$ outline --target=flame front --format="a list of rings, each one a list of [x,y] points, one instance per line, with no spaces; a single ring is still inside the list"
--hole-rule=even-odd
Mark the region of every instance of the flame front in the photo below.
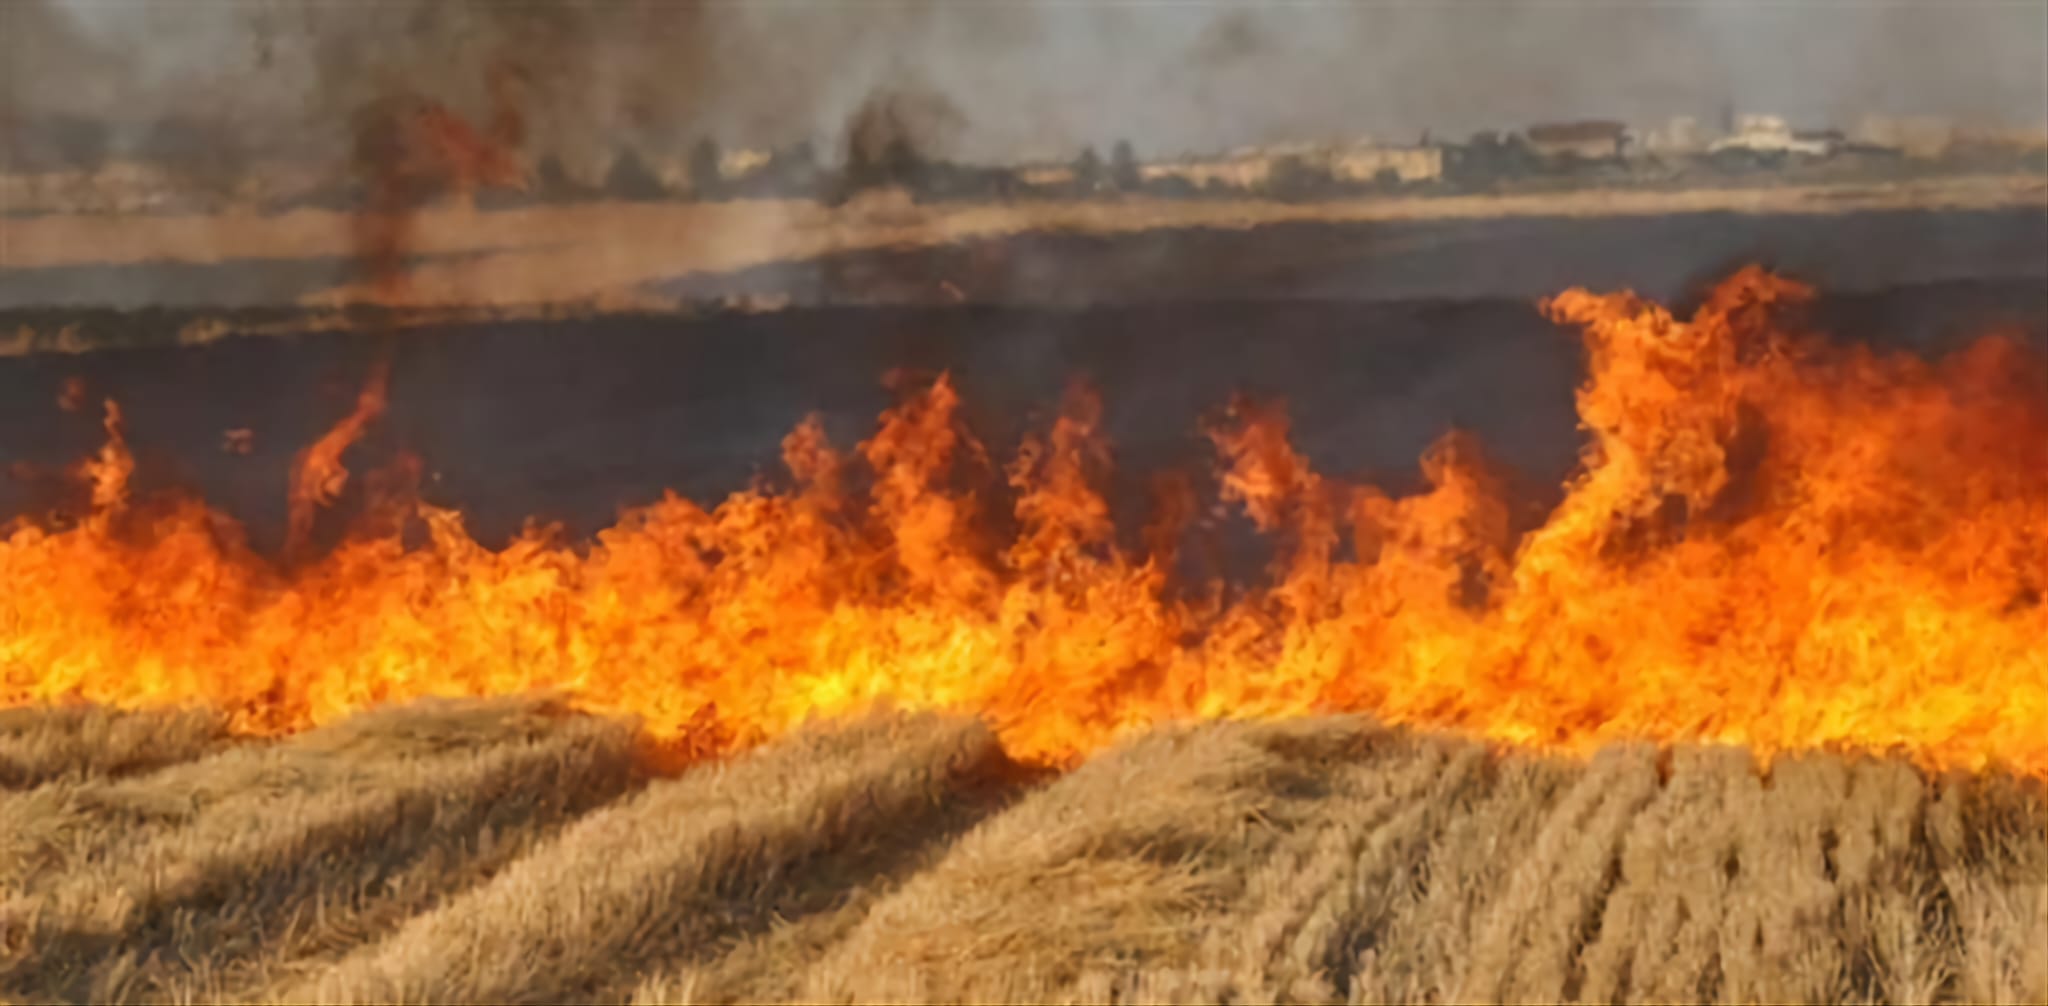
[[[1176,582],[1174,549],[1195,503],[1169,479],[1140,547],[1121,543],[1100,490],[1109,461],[1092,397],[1074,394],[1048,436],[1027,440],[1004,471],[1010,492],[966,491],[987,458],[956,419],[957,394],[944,379],[884,415],[872,439],[841,455],[808,420],[783,443],[793,490],[739,492],[711,510],[672,496],[626,515],[583,549],[532,531],[498,552],[474,543],[457,513],[414,503],[427,542],[409,548],[387,521],[314,560],[280,568],[246,549],[234,524],[190,499],[130,500],[118,414],[109,409],[109,445],[86,468],[94,488],[91,518],[61,529],[19,523],[0,548],[0,703],[217,704],[248,732],[287,732],[408,697],[564,690],[589,709],[639,715],[653,734],[695,754],[730,750],[878,702],[982,713],[1018,754],[1061,763],[1161,719],[1347,711],[1575,753],[1618,739],[1735,742],[1766,753],[1817,747],[1907,751],[1927,765],[2048,770],[2048,367],[2014,340],[1993,335],[1940,362],[1831,345],[1777,326],[1773,305],[1809,297],[1807,289],[1751,268],[1729,279],[1689,322],[1631,296],[1564,292],[1544,309],[1585,332],[1590,374],[1577,399],[1589,444],[1564,500],[1539,527],[1516,535],[1500,483],[1469,438],[1449,436],[1422,459],[1429,490],[1403,499],[1316,474],[1291,446],[1279,412],[1241,405],[1210,432],[1223,460],[1222,493],[1284,542],[1269,585],[1228,601],[1220,584]],[[990,520],[991,499],[1012,499],[1006,520]]]

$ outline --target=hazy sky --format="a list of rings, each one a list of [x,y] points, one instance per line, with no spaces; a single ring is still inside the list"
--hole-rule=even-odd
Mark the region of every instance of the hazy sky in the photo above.
[[[1676,113],[1712,117],[1723,106],[1785,114],[1801,124],[1851,124],[1865,112],[1927,114],[2028,126],[2048,125],[2048,0],[1590,2],[1586,0],[1321,2],[1190,0],[772,0],[540,3],[529,0],[0,0],[5,105],[21,115],[64,111],[133,125],[176,113],[231,121],[247,135],[290,141],[342,136],[347,109],[381,93],[411,88],[474,107],[487,63],[510,55],[537,79],[531,109],[541,147],[591,145],[606,138],[677,148],[707,131],[729,145],[775,143],[809,135],[833,150],[848,114],[877,91],[942,97],[958,114],[938,117],[929,142],[960,158],[998,158],[1130,139],[1142,153],[1165,154],[1267,140],[1372,134],[1410,140],[1427,127],[1444,136],[1573,116],[1650,123]]]

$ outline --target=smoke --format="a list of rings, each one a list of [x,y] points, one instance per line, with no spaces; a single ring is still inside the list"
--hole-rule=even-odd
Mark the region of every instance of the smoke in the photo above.
[[[2048,122],[2048,22],[2035,2],[1751,3],[1738,0],[1638,6],[1523,2],[1404,4],[1137,4],[866,2],[857,4],[709,3],[592,0],[498,3],[481,0],[381,0],[375,3],[250,0],[235,3],[143,4],[120,0],[8,0],[7,106],[18,115],[75,115],[110,121],[131,147],[147,122],[206,120],[254,151],[335,151],[349,110],[394,91],[419,92],[474,116],[487,109],[486,67],[511,58],[533,76],[529,117],[535,151],[567,154],[628,144],[650,151],[680,151],[703,135],[729,146],[769,146],[810,138],[825,150],[846,150],[848,131],[878,94],[940,95],[961,122],[924,140],[939,155],[974,160],[1061,155],[1126,138],[1151,155],[1286,138],[1372,134],[1407,140],[1426,128],[1445,136],[1581,115],[1651,122],[1672,114],[1711,115],[1724,106],[1785,114],[1802,123],[1849,122],[1864,112],[1930,114],[2030,126]]]

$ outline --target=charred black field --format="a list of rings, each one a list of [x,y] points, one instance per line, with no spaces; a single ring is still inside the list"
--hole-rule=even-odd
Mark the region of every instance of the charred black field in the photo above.
[[[951,373],[978,435],[999,451],[1045,420],[1069,380],[1087,380],[1101,392],[1121,478],[1210,463],[1200,422],[1239,393],[1286,403],[1298,445],[1322,468],[1401,486],[1425,447],[1451,427],[1469,430],[1540,493],[1566,475],[1580,446],[1571,392],[1583,375],[1578,340],[1540,315],[1538,300],[1574,284],[1667,299],[1681,312],[1729,269],[1755,260],[1817,285],[1823,294],[1801,321],[1838,338],[1938,353],[1996,328],[2048,344],[2048,213],[2003,212],[1691,217],[1272,226],[1241,232],[1151,232],[1120,236],[1036,234],[920,249],[887,249],[674,281],[703,308],[679,313],[616,313],[421,325],[398,332],[390,413],[355,454],[371,466],[407,450],[425,462],[425,498],[462,509],[481,541],[501,540],[532,516],[586,535],[668,488],[709,502],[776,468],[779,439],[813,411],[842,446],[860,440],[892,398],[886,375]],[[118,400],[141,464],[137,486],[190,488],[248,523],[259,545],[282,535],[286,475],[295,453],[348,411],[379,344],[360,330],[175,343],[193,323],[250,324],[288,333],[301,313],[261,263],[207,267],[123,267],[93,277],[112,297],[144,292],[155,307],[137,310],[35,302],[44,279],[56,302],[71,300],[67,278],[12,275],[0,332],[76,330],[106,351],[0,357],[0,428],[15,477],[0,483],[0,512],[19,513],[53,505],[68,491],[58,472],[102,441],[97,407],[67,416],[56,405],[67,380],[81,380],[87,401]],[[779,311],[723,309],[718,298],[787,295]],[[251,431],[246,455],[221,450],[227,430]]]

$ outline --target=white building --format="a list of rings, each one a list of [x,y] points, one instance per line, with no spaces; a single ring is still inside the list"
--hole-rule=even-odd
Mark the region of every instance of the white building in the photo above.
[[[1291,156],[1310,168],[1326,171],[1332,180],[1347,183],[1370,183],[1380,180],[1382,172],[1391,171],[1401,182],[1418,182],[1439,179],[1443,172],[1443,151],[1433,146],[1402,147],[1360,143],[1341,145],[1322,143],[1296,143],[1261,147],[1239,147],[1223,155],[1147,163],[1140,166],[1140,175],[1147,182],[1178,177],[1197,187],[1216,186],[1252,190],[1268,187],[1276,164]]]
[[[1179,178],[1199,188],[1212,185],[1248,189],[1263,187],[1272,175],[1273,158],[1261,153],[1233,153],[1221,156],[1183,158],[1178,160],[1144,163],[1140,167],[1140,177],[1147,182]]]
[[[1732,134],[1715,141],[1707,146],[1710,153],[1728,150],[1744,150],[1762,153],[1781,153],[1820,157],[1826,157],[1836,152],[1841,141],[1833,136],[1796,133],[1783,118],[1775,115],[1745,115],[1737,116]]]
[[[1054,187],[1074,184],[1076,176],[1074,168],[1070,163],[1038,162],[1023,165],[1015,169],[1016,176],[1022,184],[1037,187]]]
[[[1443,173],[1443,150],[1438,147],[1400,147],[1364,145],[1336,151],[1329,156],[1329,165],[1332,177],[1337,181],[1367,183],[1377,181],[1383,172],[1390,171],[1403,183],[1429,181],[1440,178]]]
[[[1695,154],[1705,151],[1711,142],[1707,132],[1693,116],[1675,116],[1662,125],[1640,131],[1637,135],[1640,151],[1652,154],[1672,154],[1676,155]]]

